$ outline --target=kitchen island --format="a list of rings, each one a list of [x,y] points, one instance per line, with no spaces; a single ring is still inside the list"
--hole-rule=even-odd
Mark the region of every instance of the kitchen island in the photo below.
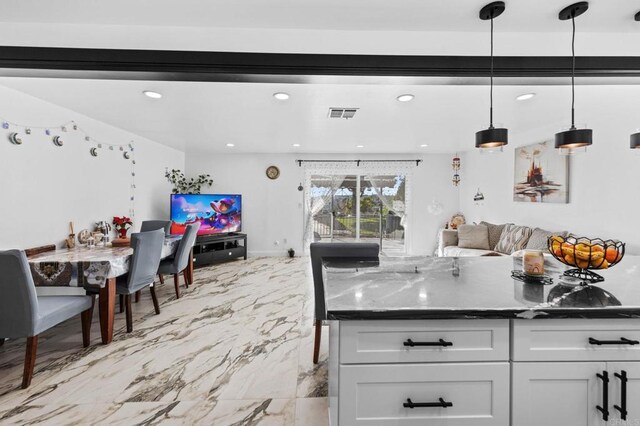
[[[640,257],[627,256],[618,266],[600,273],[606,281],[590,286],[565,286],[558,280],[565,267],[550,257],[544,264],[553,282],[547,285],[522,282],[511,277],[511,270],[521,270],[521,259],[506,257],[448,258],[381,258],[379,262],[327,261],[324,265],[325,301],[330,322],[329,393],[332,425],[456,425],[573,426],[640,423]]]

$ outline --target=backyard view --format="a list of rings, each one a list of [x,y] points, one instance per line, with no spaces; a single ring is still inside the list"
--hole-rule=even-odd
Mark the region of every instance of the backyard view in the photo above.
[[[350,175],[345,177],[327,176],[313,176],[311,196],[312,196],[314,241],[346,241],[355,240],[380,242],[383,251],[404,251],[404,227],[402,221],[405,211],[405,175],[389,176]]]

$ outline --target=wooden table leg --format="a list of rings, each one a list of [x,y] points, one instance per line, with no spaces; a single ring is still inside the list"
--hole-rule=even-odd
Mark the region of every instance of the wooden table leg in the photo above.
[[[99,311],[102,342],[103,344],[107,344],[111,342],[113,337],[114,316],[116,289],[116,278],[108,278],[104,287],[101,287],[99,293]]]
[[[188,283],[192,285],[193,283],[194,264],[193,259],[193,250],[191,250],[190,253],[188,266],[187,267]]]

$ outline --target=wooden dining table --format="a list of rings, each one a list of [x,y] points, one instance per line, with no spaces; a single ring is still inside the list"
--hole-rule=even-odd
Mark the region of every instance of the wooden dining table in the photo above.
[[[57,288],[72,287],[98,290],[99,298],[99,310],[102,344],[109,344],[112,340],[115,309],[116,289],[116,278],[126,274],[129,269],[130,259],[134,251],[131,247],[123,247],[101,246],[91,248],[82,246],[69,249],[60,249],[34,255],[28,257],[28,261],[36,288]],[[162,250],[162,258],[167,258],[176,252],[181,236],[170,236],[165,238]],[[190,266],[187,273],[191,274]]]

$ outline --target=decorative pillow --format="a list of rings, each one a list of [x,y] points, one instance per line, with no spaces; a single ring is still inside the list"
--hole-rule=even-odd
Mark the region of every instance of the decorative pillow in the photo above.
[[[567,235],[567,231],[559,232],[552,232],[539,228],[535,228],[532,233],[529,239],[525,248],[527,249],[542,250],[547,250],[548,246],[548,240],[550,236],[558,235],[564,237]]]
[[[494,250],[500,239],[502,233],[506,225],[506,224],[497,225],[482,221],[479,225],[484,225],[488,227],[489,249]]]
[[[524,226],[519,226],[512,224],[507,224],[502,233],[499,241],[495,248],[495,251],[509,255],[516,251],[524,249],[533,231],[531,228]]]
[[[483,225],[458,225],[458,248],[480,249],[489,250],[488,228]]]

